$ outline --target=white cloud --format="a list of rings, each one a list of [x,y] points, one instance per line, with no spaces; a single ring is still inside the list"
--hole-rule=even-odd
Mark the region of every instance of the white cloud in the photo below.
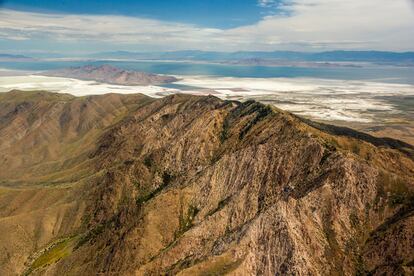
[[[176,23],[172,23],[153,20],[122,16],[84,15],[48,14],[15,11],[13,10],[0,10],[0,37],[7,39],[17,34],[21,37],[28,39],[46,38],[61,41],[104,41],[110,43],[160,43],[164,40],[165,41],[171,40],[177,43],[181,41],[194,41],[203,40],[205,36],[221,32],[221,30],[205,28],[201,29],[195,26]]]
[[[414,10],[409,0],[298,0],[283,4],[278,3],[278,9],[283,9],[284,15],[268,15],[255,24],[231,29],[205,28],[192,25],[132,17],[108,15],[88,15],[48,14],[0,9],[0,38],[11,40],[21,40],[42,39],[46,41],[71,42],[97,42],[102,43],[113,49],[119,49],[122,45],[137,46],[150,50],[154,48],[166,50],[187,49],[218,50],[232,51],[239,50],[278,50],[282,49],[295,50],[356,49],[403,50],[414,50]],[[257,4],[266,8],[276,4],[275,0],[260,0]]]
[[[276,1],[274,0],[259,0],[258,2],[258,6],[265,8],[272,7],[276,4]]]
[[[241,27],[231,31],[245,35],[256,36],[269,45],[292,44],[306,45],[316,48],[344,48],[400,50],[414,50],[414,12],[408,0],[363,0],[301,0],[284,6],[292,16],[268,16],[256,24],[251,26]]]

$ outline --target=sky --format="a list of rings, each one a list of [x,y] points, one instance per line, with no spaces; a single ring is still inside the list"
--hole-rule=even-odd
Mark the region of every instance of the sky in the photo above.
[[[164,51],[187,50],[242,51],[270,51],[283,50],[306,51],[348,50],[414,51],[414,0],[242,0],[125,0],[121,1],[97,0],[0,0],[0,53],[63,53],[80,54],[105,51]]]

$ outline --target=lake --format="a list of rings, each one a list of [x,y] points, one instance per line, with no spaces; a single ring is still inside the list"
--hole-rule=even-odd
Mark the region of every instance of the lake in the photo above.
[[[194,75],[247,78],[308,78],[370,81],[391,83],[414,84],[414,67],[405,67],[389,66],[371,65],[360,67],[329,67],[324,68],[312,67],[298,67],[256,66],[213,64],[185,62],[147,61],[33,61],[31,62],[0,62],[0,68],[20,70],[41,71],[76,66],[82,66],[88,64],[98,65],[103,64],[109,64],[121,68],[159,74],[182,75]]]

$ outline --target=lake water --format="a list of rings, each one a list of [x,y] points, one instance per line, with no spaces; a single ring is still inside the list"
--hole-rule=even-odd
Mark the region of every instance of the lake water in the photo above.
[[[33,62],[0,62],[0,68],[23,70],[39,71],[63,68],[73,66],[80,66],[88,64],[99,65],[104,64],[108,64],[122,68],[160,74],[181,75],[196,75],[226,77],[249,78],[306,78],[371,81],[391,83],[414,84],[414,67],[381,66],[371,65],[360,67],[335,67],[323,68],[260,66],[228,65],[182,62],[142,61],[37,61]]]

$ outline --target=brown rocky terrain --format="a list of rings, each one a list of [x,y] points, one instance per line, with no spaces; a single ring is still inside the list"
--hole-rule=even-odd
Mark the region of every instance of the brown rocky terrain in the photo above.
[[[142,72],[125,70],[108,65],[95,66],[93,65],[87,65],[85,66],[68,68],[43,72],[41,75],[50,76],[72,78],[84,80],[92,80],[111,84],[124,85],[141,85],[160,84],[171,83],[179,80],[172,76],[160,75]]]
[[[212,96],[173,95],[158,100],[141,95],[110,95],[81,97],[37,91],[31,92],[14,91],[0,95],[0,275],[9,275],[250,275],[413,275],[414,266],[414,146],[391,139],[377,138],[351,130],[308,121],[285,112],[253,101],[244,102],[224,101]]]

